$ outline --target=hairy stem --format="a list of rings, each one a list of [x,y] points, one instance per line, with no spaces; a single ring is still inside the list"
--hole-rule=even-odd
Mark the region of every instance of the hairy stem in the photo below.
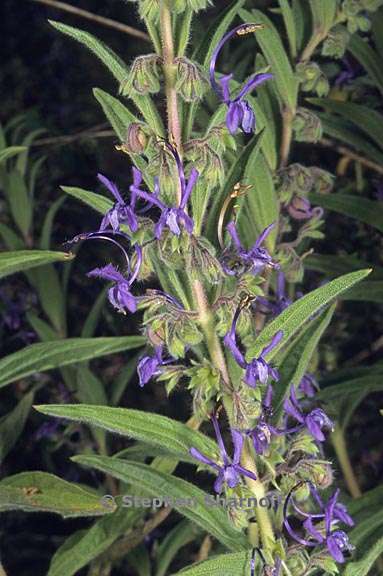
[[[175,145],[179,153],[182,151],[181,128],[179,119],[177,94],[175,86],[176,82],[176,66],[174,63],[175,55],[172,26],[171,9],[168,0],[161,0],[160,19],[163,66],[165,85],[167,107],[168,125],[169,138],[172,144]]]
[[[319,44],[326,38],[327,32],[322,29],[317,28],[319,29],[315,30],[310,40],[303,51],[301,57],[300,61],[301,63],[309,61]]]
[[[270,517],[267,509],[258,505],[256,508],[256,517],[260,538],[264,549],[266,550],[271,548],[275,541],[273,529]],[[249,448],[248,442],[244,446],[242,454],[241,463],[244,467],[258,476],[258,473],[254,462],[254,458]],[[263,498],[266,496],[265,488],[261,481],[257,480],[256,481],[246,477],[246,483],[256,498],[258,503]],[[250,537],[254,535],[251,531]]]
[[[293,122],[295,115],[295,111],[290,108],[285,108],[282,113],[282,119],[283,123],[281,144],[280,153],[280,167],[284,169],[288,163],[292,141],[293,131]]]
[[[348,453],[345,437],[343,431],[340,426],[337,426],[331,437],[334,448],[348,489],[353,498],[357,498],[361,496],[362,492],[354,472]]]

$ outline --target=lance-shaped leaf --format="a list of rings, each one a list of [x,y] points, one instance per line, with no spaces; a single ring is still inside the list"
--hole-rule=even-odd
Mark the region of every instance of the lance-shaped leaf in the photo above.
[[[13,410],[0,419],[0,463],[4,460],[5,456],[9,453],[17,441],[23,430],[31,408],[34,396],[34,391],[27,394],[21,399]]]
[[[296,24],[293,10],[288,0],[278,0],[281,12],[283,17],[288,39],[291,57],[295,59],[297,52],[297,43]]]
[[[253,10],[251,11],[240,9],[240,16],[244,22],[264,24],[264,29],[258,30],[255,36],[261,48],[266,60],[271,67],[278,90],[278,95],[281,101],[291,109],[295,110],[297,102],[297,88],[298,84],[293,71],[279,34],[277,30],[269,18],[261,10]]]
[[[0,164],[11,158],[24,152],[28,149],[27,148],[26,146],[10,146],[0,151]]]
[[[355,59],[364,67],[368,74],[382,94],[383,94],[383,72],[381,64],[381,57],[370,45],[370,44],[363,39],[357,34],[353,34],[348,44],[347,48]]]
[[[337,8],[337,0],[309,0],[311,10],[313,16],[314,32],[319,32],[325,35],[330,29],[333,26],[336,14]]]
[[[250,576],[251,552],[240,552],[242,553],[226,554],[222,554],[208,560],[196,564],[172,575],[173,576]],[[255,559],[256,574],[258,574],[258,568],[260,563],[258,555],[256,555],[254,561]]]
[[[298,331],[305,323],[324,307],[370,274],[371,270],[367,269],[344,275],[313,291],[299,299],[287,308],[274,320],[270,322],[257,338],[254,344],[248,351],[248,358],[258,357],[264,347],[268,345],[275,334],[279,331],[283,331],[283,337],[281,343],[270,352],[267,357],[269,360],[274,357],[280,347],[286,344]]]
[[[0,483],[0,511],[17,510],[23,510],[29,512],[40,511],[57,513],[63,517],[99,516],[113,511],[114,507],[107,508],[101,504],[99,495],[76,484],[68,482],[51,474],[40,472],[24,472],[4,479]]]
[[[85,423],[100,427],[106,430],[132,438],[163,449],[183,460],[195,462],[189,455],[189,451],[193,446],[202,452],[214,457],[219,453],[215,442],[200,432],[192,430],[182,423],[158,414],[123,408],[81,404],[79,405],[43,405],[34,407],[39,411],[48,415]]]
[[[61,189],[67,194],[81,201],[101,214],[105,214],[113,207],[113,202],[109,199],[99,194],[86,190],[77,187],[73,187],[61,186]]]
[[[327,276],[331,277],[335,277],[339,275],[365,268],[373,268],[368,280],[383,280],[383,267],[373,265],[365,261],[350,255],[341,256],[314,254],[305,258],[305,268],[314,271],[321,272]]]
[[[302,378],[308,369],[311,359],[318,345],[320,339],[330,323],[335,310],[335,304],[326,311],[321,314],[317,319],[313,320],[294,343],[291,349],[279,367],[281,377],[279,382],[274,385],[275,394],[274,398],[275,414],[275,420],[278,421],[282,413],[283,401],[288,396],[291,385],[297,388]]]
[[[19,272],[23,272],[35,267],[41,266],[55,262],[64,262],[72,259],[73,255],[68,253],[37,250],[18,250],[16,251],[0,253],[0,278]]]
[[[138,336],[120,337],[77,338],[33,344],[5,357],[0,360],[0,388],[15,381],[33,374],[72,364],[89,360],[110,354],[137,348],[144,344],[145,338]]]
[[[246,549],[249,545],[244,535],[233,527],[223,508],[206,506],[209,496],[204,492],[192,484],[182,479],[163,472],[160,472],[145,464],[128,462],[117,458],[92,456],[82,456],[74,456],[72,460],[83,465],[96,469],[112,476],[122,481],[137,487],[151,497],[164,499],[171,498],[174,509],[208,532],[229,549],[234,550]]]
[[[201,531],[198,527],[192,524],[188,520],[184,520],[179,523],[171,530],[167,534],[158,547],[156,557],[156,568],[155,576],[166,576],[171,562],[175,559],[181,548],[193,541],[198,537]]]
[[[366,198],[362,198],[358,195],[335,194],[327,195],[314,193],[310,193],[309,197],[312,202],[324,208],[356,219],[369,225],[374,227],[381,232],[383,232],[383,207],[381,202],[372,200]]]

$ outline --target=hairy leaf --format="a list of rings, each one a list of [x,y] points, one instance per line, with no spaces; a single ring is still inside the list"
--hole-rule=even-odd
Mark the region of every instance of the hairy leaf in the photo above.
[[[37,250],[18,250],[16,251],[0,253],[0,278],[19,272],[23,272],[35,267],[46,265],[46,264],[56,262],[64,262],[72,259],[73,255],[68,253]]]
[[[241,552],[243,553],[226,554],[222,554],[208,560],[198,563],[179,572],[178,572],[172,576],[248,576],[250,572],[251,553],[247,552],[248,553]],[[259,560],[256,554],[255,565],[259,566]]]

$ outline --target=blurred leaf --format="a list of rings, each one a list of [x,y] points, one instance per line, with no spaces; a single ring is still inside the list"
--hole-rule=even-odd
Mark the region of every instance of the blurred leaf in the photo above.
[[[269,344],[273,336],[280,330],[283,332],[283,338],[280,345],[272,350],[268,355],[269,360],[274,357],[281,345],[285,345],[292,336],[311,318],[320,310],[358,282],[364,279],[372,271],[368,269],[344,275],[322,286],[300,298],[283,311],[280,315],[267,325],[256,339],[253,347],[248,350],[247,356],[250,358],[258,357],[265,346]]]
[[[32,268],[55,262],[72,260],[73,255],[68,253],[36,250],[20,250],[12,252],[6,252],[0,253],[0,278],[19,272],[23,272]]]
[[[32,204],[32,198],[29,196],[26,184],[23,176],[18,171],[14,170],[8,174],[8,180],[6,190],[7,197],[10,207],[13,219],[25,238],[27,238],[31,227],[33,211]]]
[[[18,156],[15,166],[16,169],[24,178],[26,174],[30,147],[30,146],[36,138],[40,135],[45,132],[45,129],[39,128],[28,133],[25,137],[21,143],[27,149],[23,153]]]
[[[100,497],[93,492],[73,483],[68,482],[51,474],[43,472],[25,472],[4,478],[0,483],[0,511],[15,510],[22,510],[30,513],[35,511],[57,513],[64,518],[88,516],[98,516],[112,512],[100,503]]]
[[[77,368],[77,388],[76,395],[81,403],[107,405],[108,403],[103,384],[99,378],[92,372],[86,364],[80,364]]]
[[[43,250],[49,250],[51,242],[52,230],[53,224],[57,213],[67,198],[61,197],[54,202],[50,206],[45,216],[43,225],[41,231],[39,247]]]
[[[242,553],[226,554],[221,554],[210,559],[193,565],[182,570],[171,576],[248,576],[250,573],[251,552],[240,552]],[[259,566],[259,559],[257,553],[255,559],[255,566]]]
[[[368,42],[363,39],[357,34],[353,34],[348,44],[347,48],[355,59],[362,65],[378,89],[383,93],[383,70],[381,64],[382,56],[378,55],[369,44]]]
[[[20,250],[24,249],[24,243],[23,239],[14,232],[11,228],[4,224],[0,222],[0,235],[4,243],[8,249],[13,251]]]
[[[151,562],[148,550],[143,543],[142,545],[137,546],[131,551],[126,555],[126,562],[129,568],[133,568],[135,573],[139,576],[151,576]]]
[[[331,277],[365,268],[371,268],[372,270],[369,280],[383,280],[383,267],[376,266],[358,258],[350,255],[340,256],[313,254],[305,258],[305,266],[308,270],[312,270],[324,273],[326,275]],[[364,285],[363,281],[360,285]]]
[[[369,572],[376,560],[379,558],[383,551],[383,537],[378,540],[367,554],[360,560],[356,562],[350,562],[346,567],[344,572],[344,576],[366,576]]]
[[[260,10],[253,10],[251,11],[240,9],[240,16],[244,22],[262,24],[265,26],[263,30],[258,30],[255,35],[258,42],[274,76],[275,82],[278,89],[278,94],[281,101],[291,109],[295,110],[297,102],[297,90],[298,85],[287,55],[278,32],[271,20]]]
[[[337,114],[349,121],[365,134],[369,136],[374,143],[381,149],[383,148],[383,115],[371,108],[363,105],[347,102],[340,102],[327,98],[308,98],[308,101],[336,114]]]
[[[0,418],[0,464],[16,443],[23,430],[29,414],[34,398],[34,391],[31,391],[22,398],[11,412]]]
[[[168,572],[169,567],[181,549],[183,547],[191,542],[193,542],[200,533],[200,529],[192,524],[188,520],[184,520],[179,523],[171,530],[166,535],[158,547],[156,557],[156,569],[155,576],[165,576]]]
[[[347,300],[362,301],[379,303],[383,303],[383,281],[365,281],[367,282],[362,282],[357,286],[354,287],[347,292],[342,297],[342,299]]]
[[[57,550],[52,558],[47,576],[73,576],[77,575],[79,570],[85,566],[98,556],[107,550],[117,538],[127,533],[136,520],[139,518],[139,511],[135,510],[132,511],[122,508],[97,520],[90,528],[74,532]]]
[[[127,483],[137,486],[149,496],[160,498],[174,498],[173,508],[205,530],[230,549],[245,549],[249,546],[244,534],[235,529],[230,522],[224,509],[219,507],[206,507],[205,501],[207,494],[192,484],[182,479],[163,472],[160,472],[145,464],[126,461],[115,458],[79,455],[72,458],[72,460],[82,465],[93,468],[111,475]],[[186,501],[196,502],[196,506],[183,506],[182,503]]]
[[[28,312],[27,317],[28,321],[33,329],[37,334],[40,340],[44,342],[58,340],[59,336],[55,330],[45,321],[40,318],[33,312]]]
[[[84,405],[41,405],[35,407],[38,411],[48,415],[98,426],[106,430],[160,447],[181,459],[188,461],[194,461],[189,454],[190,447],[194,447],[202,452],[212,456],[217,453],[217,447],[215,442],[200,432],[192,430],[182,423],[158,414],[129,409],[104,406]]]
[[[110,402],[109,402],[112,406],[116,406],[119,404],[128,384],[137,372],[137,365],[142,352],[134,355],[130,358],[125,363],[119,374],[114,378],[113,382],[110,383],[108,390],[108,394],[110,398]]]
[[[54,327],[61,336],[66,336],[66,326],[65,303],[59,276],[53,264],[48,266],[44,266],[35,271],[34,278],[34,285],[38,293],[39,300],[42,308]]]
[[[105,304],[107,296],[108,288],[104,288],[99,294],[93,304],[86,318],[81,331],[81,337],[88,338],[93,337],[94,334],[101,316],[101,314]]]
[[[26,146],[10,146],[0,151],[0,164],[13,157],[20,154],[26,150]]]
[[[89,360],[110,354],[140,347],[146,340],[141,336],[126,336],[124,337],[80,338],[72,338],[64,340],[33,344],[9,355],[0,360],[0,388],[37,372],[41,372],[68,365]]]
[[[103,215],[110,210],[113,206],[113,202],[106,197],[87,190],[81,188],[73,187],[61,186],[61,189],[66,193],[81,201]]]
[[[383,206],[380,202],[361,197],[358,195],[334,194],[327,195],[314,193],[310,193],[309,196],[310,201],[324,208],[356,219],[375,228],[383,233]]]

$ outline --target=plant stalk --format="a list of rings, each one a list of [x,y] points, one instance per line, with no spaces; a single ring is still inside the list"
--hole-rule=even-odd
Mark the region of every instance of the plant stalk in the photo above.
[[[356,477],[349,457],[345,437],[343,431],[340,426],[336,426],[335,430],[331,436],[332,441],[341,469],[348,489],[353,498],[359,498],[362,494],[358,481]]]

